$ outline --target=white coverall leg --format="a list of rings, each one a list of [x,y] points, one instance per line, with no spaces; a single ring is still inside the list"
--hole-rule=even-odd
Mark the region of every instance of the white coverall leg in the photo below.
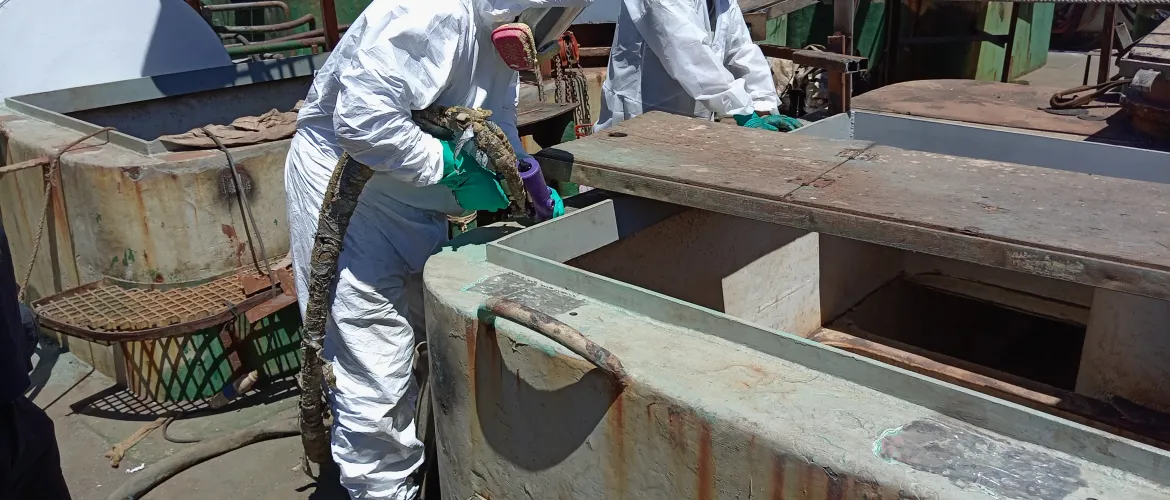
[[[424,454],[413,422],[418,389],[410,371],[413,351],[422,323],[420,273],[427,258],[446,240],[446,215],[463,213],[449,188],[437,183],[443,174],[441,142],[421,131],[409,114],[435,104],[488,108],[517,151],[523,149],[515,127],[519,76],[500,59],[489,41],[493,23],[512,19],[527,7],[582,6],[583,0],[429,0],[425,2],[374,0],[351,26],[315,77],[298,117],[298,127],[286,161],[285,180],[296,285],[302,316],[306,307],[310,258],[325,189],[342,152],[376,171],[364,189],[344,238],[326,331],[324,355],[331,363],[337,386],[329,393],[335,419],[330,450],[341,471],[341,482],[353,499],[415,499],[419,488],[407,479],[421,466]]]
[[[622,0],[606,80],[603,85],[602,107],[595,130],[600,131],[644,113],[655,110],[708,119],[759,112],[778,113],[779,100],[768,63],[761,51],[752,41],[737,0],[688,0]]]

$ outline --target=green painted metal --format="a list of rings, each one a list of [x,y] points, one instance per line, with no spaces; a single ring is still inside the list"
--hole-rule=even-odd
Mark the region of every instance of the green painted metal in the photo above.
[[[227,352],[220,338],[221,326],[200,330],[181,341],[181,361],[173,364],[166,363],[160,368],[161,382],[164,389],[161,395],[166,401],[188,401],[209,398],[223,390],[234,379]],[[252,326],[240,352],[240,360],[246,362],[245,371],[260,369],[261,379],[278,379],[296,372],[300,365],[299,330],[301,321],[298,307],[294,304],[263,318]]]
[[[1013,41],[1011,54],[1012,62],[1009,80],[1018,78],[1041,67],[1046,63],[1054,14],[1055,4],[1049,3],[1020,4],[1016,34]],[[974,60],[974,68],[968,67],[964,77],[992,81],[999,81],[1002,75],[1004,48],[1000,45],[988,42],[969,45],[968,61]],[[983,30],[990,34],[1008,34],[1012,3],[997,3],[983,4]]]
[[[904,51],[900,59],[898,80],[929,78],[972,78],[984,80],[999,80],[1002,69],[1004,48],[989,42],[964,44],[942,43],[914,46]],[[978,28],[989,34],[1007,34],[1010,22],[1011,3],[994,3],[988,4],[926,0],[904,0],[901,23],[903,37],[957,35],[956,30],[968,30],[973,33]],[[1011,78],[1017,78],[1046,64],[1055,4],[1021,4],[1012,54],[1013,58]],[[813,44],[825,45],[832,32],[832,5],[818,3],[792,13],[768,20],[766,43],[801,48]],[[869,59],[871,68],[879,67],[883,62],[886,45],[886,0],[860,0],[857,5],[854,28],[854,44],[858,54]]]
[[[297,50],[309,50],[311,54],[311,49],[306,49],[306,40],[288,40],[290,41],[268,43],[264,42],[235,47],[230,47],[226,49],[229,55],[234,58],[256,54],[290,51]]]
[[[296,373],[300,366],[301,357],[299,329],[301,325],[300,307],[294,304],[263,318],[252,326],[252,340],[248,342],[251,359],[256,360],[262,379],[277,379]]]

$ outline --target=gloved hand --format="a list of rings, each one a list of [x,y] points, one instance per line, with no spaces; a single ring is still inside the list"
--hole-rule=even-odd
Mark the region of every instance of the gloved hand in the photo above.
[[[773,131],[780,131],[777,127],[769,124],[755,112],[750,115],[734,115],[734,118],[737,124],[746,128],[752,128]]]
[[[532,214],[538,222],[558,217],[564,214],[564,208],[563,201],[555,190],[547,185],[539,164],[536,159],[529,156],[524,156],[519,159],[518,171],[532,202]]]
[[[565,215],[565,210],[563,200],[559,194],[551,187],[549,187],[550,197],[553,201],[553,211],[552,218],[556,218]]]
[[[776,128],[782,132],[789,132],[797,129],[803,126],[802,122],[795,118],[780,114],[772,114],[761,118],[764,122]]]
[[[443,157],[444,177],[438,182],[451,189],[459,205],[466,210],[477,210],[496,211],[508,208],[509,202],[495,173],[478,163],[474,155],[466,151],[455,151],[456,143],[440,140],[443,147]]]

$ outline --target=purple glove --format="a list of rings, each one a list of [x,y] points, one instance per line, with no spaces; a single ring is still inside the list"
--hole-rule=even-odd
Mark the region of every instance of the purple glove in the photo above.
[[[550,189],[547,185],[541,171],[539,163],[533,157],[525,157],[518,161],[518,169],[526,190],[533,203],[534,215],[537,221],[549,220],[553,217],[555,203],[550,195]]]

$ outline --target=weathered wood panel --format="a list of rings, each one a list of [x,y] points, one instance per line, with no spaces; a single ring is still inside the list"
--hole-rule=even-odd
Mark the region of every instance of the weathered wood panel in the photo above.
[[[1170,186],[1033,167],[905,151],[858,141],[839,141],[750,130],[651,112],[612,130],[541,152],[542,168],[554,178],[624,193],[1006,269],[1170,300]]]

